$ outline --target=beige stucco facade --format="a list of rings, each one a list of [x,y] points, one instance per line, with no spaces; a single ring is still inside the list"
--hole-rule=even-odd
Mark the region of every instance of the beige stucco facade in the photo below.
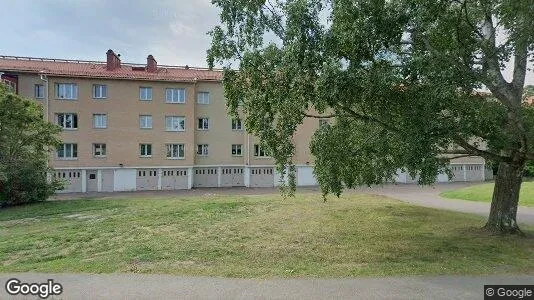
[[[67,192],[173,189],[222,186],[276,186],[281,176],[274,170],[274,160],[269,157],[254,156],[254,145],[259,143],[259,138],[246,133],[244,126],[239,130],[232,129],[232,118],[228,115],[221,80],[156,80],[133,78],[105,78],[85,76],[60,76],[48,74],[42,77],[36,72],[11,72],[11,76],[16,76],[18,94],[35,99],[35,85],[45,85],[47,96],[35,100],[42,104],[50,122],[57,122],[57,113],[77,114],[77,128],[62,130],[61,137],[65,144],[77,144],[77,156],[73,158],[58,158],[55,151],[51,152],[49,165],[58,171],[57,176],[64,176],[69,185]],[[318,118],[306,118],[298,128],[293,138],[296,147],[294,161],[297,167],[297,184],[302,185],[317,184],[312,171],[314,160],[309,148],[309,143],[320,122]],[[459,169],[455,171],[462,180],[483,180],[490,176],[482,158],[463,158],[453,161],[453,165],[466,166],[466,173]],[[56,95],[56,84],[75,84],[77,88],[77,98],[72,100],[58,99]],[[185,131],[166,131],[166,120],[168,116],[185,117]],[[166,89],[185,89],[185,103],[166,103]],[[179,159],[167,157],[166,144],[184,144],[184,157]],[[106,85],[107,95],[104,99],[93,99],[93,85]],[[94,128],[93,114],[106,114],[107,124],[106,128]],[[140,87],[151,87],[153,100],[147,101],[140,100]],[[106,144],[106,156],[96,156],[92,144]],[[152,117],[152,128],[140,128],[141,115]],[[197,93],[209,93],[209,104],[197,103]],[[151,156],[141,156],[140,144],[151,144]],[[209,128],[199,129],[199,118],[208,118]],[[207,155],[197,154],[197,145],[207,145]],[[241,154],[232,154],[232,145],[241,145]],[[401,182],[414,181],[403,176]]]

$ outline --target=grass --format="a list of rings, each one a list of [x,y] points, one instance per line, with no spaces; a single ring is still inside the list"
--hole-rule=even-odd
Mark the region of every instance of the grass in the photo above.
[[[297,198],[282,200],[279,195],[245,196],[225,196],[207,195],[194,198],[158,199],[83,200],[47,202],[24,207],[16,207],[0,211],[0,272],[68,272],[111,273],[116,272],[263,278],[268,277],[330,277],[449,274],[531,273],[534,269],[534,239],[528,238],[490,236],[477,229],[483,225],[484,219],[478,216],[413,206],[384,197],[353,194],[331,199],[325,204],[317,194],[297,194]],[[532,228],[522,228],[532,235]]]
[[[491,202],[494,187],[494,183],[484,184],[476,185],[456,190],[443,192],[439,195],[446,198],[469,200],[470,201],[487,202]],[[534,182],[523,182],[520,193],[519,205],[526,206],[534,207]]]

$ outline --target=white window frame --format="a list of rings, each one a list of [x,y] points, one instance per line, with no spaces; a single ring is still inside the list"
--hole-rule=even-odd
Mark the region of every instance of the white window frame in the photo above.
[[[198,144],[197,147],[197,155],[200,156],[209,156],[209,145],[207,144]]]
[[[45,85],[43,84],[35,84],[34,87],[34,98],[37,99],[44,99],[45,95]]]
[[[186,93],[185,88],[166,88],[165,91],[165,95],[166,103],[177,104],[184,104],[186,99]]]
[[[152,115],[140,115],[139,118],[139,125],[140,129],[152,129],[153,127]]]
[[[185,159],[185,144],[166,144],[166,158],[169,159]],[[180,151],[181,153],[183,155],[180,155]],[[176,154],[177,154],[177,156],[173,155]]]
[[[166,131],[179,132],[184,132],[186,127],[185,122],[185,117],[181,116],[166,116],[165,119],[165,125]],[[169,128],[169,124],[171,125]]]
[[[139,145],[140,157],[152,157],[152,144],[142,143],[140,144]],[[148,154],[147,155],[149,147],[150,149],[150,154]],[[145,154],[142,153],[144,152]]]
[[[78,85],[75,83],[56,83],[55,86],[55,95],[56,99],[61,100],[77,100],[78,98]]]
[[[77,130],[78,128],[78,118],[76,113],[56,113],[55,116],[55,123],[59,126],[64,130]],[[72,118],[71,122],[72,126],[71,127],[67,127],[67,117],[71,117]],[[60,116],[63,116],[63,122],[60,123]]]
[[[152,87],[142,86],[139,89],[139,100],[144,101],[152,101],[152,95],[153,95],[152,91]]]
[[[254,157],[262,158],[266,158],[270,157],[270,156],[266,150],[262,148],[260,144],[254,144]]]
[[[92,95],[93,99],[107,99],[107,85],[101,84],[93,84],[92,91]]]
[[[108,126],[108,121],[107,114],[93,114],[93,128],[98,129],[106,129]]]
[[[231,147],[231,152],[232,156],[239,157],[243,156],[243,144],[232,144]]]
[[[206,91],[201,91],[197,93],[197,104],[206,105],[210,104],[210,93]]]
[[[93,156],[96,157],[100,158],[108,156],[107,155],[107,147],[105,143],[93,143]],[[96,153],[99,152],[99,154]]]
[[[62,143],[64,144],[60,144],[56,150],[56,158],[62,160],[76,160],[78,157],[77,148],[77,144],[75,143]],[[60,156],[60,148],[62,148],[63,154],[63,156]],[[68,151],[70,151],[70,156],[66,156]]]
[[[205,117],[201,118],[197,118],[197,129],[200,130],[209,130],[210,128],[210,122],[209,118]]]
[[[243,128],[242,119],[238,118],[233,118],[232,121],[232,130],[236,131],[240,131],[244,129]]]

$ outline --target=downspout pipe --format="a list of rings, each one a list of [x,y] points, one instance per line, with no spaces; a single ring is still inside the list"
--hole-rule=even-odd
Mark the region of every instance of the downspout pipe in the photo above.
[[[46,110],[45,117],[45,121],[49,123],[49,102],[48,89],[49,91],[48,85],[49,83],[46,74],[43,74],[43,71],[41,71],[40,78],[44,83],[45,81],[44,88],[44,93],[45,99],[44,97],[45,103],[45,112]],[[49,152],[49,156],[46,161],[46,165],[47,169],[49,166],[50,154]],[[49,173],[48,172],[47,177],[48,182],[52,181],[51,180],[51,174]]]
[[[45,92],[44,90],[45,98],[45,111],[46,111],[45,115],[45,119],[48,123],[49,119],[49,107],[48,84],[48,80],[46,75],[44,74],[40,74],[40,78],[44,83],[45,81]],[[43,72],[42,70],[41,73]]]

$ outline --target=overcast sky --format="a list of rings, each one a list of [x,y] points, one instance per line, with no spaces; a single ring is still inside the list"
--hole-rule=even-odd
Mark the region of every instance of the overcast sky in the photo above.
[[[2,39],[0,46],[0,54],[8,55],[92,60],[105,61],[105,52],[110,48],[121,54],[122,62],[139,63],[146,63],[146,56],[153,54],[159,64],[206,67],[206,51],[210,45],[210,39],[207,34],[218,22],[218,10],[211,4],[211,0],[35,0],[15,0],[3,5],[0,11],[0,18],[3,22]],[[527,84],[534,84],[534,73],[531,69],[527,75]],[[506,79],[511,79],[511,70],[505,70]]]
[[[148,54],[153,54],[159,64],[176,65],[207,66],[205,56],[210,44],[210,38],[205,34],[218,23],[218,10],[211,5],[211,0],[112,0],[16,0],[3,5],[0,11],[0,20],[4,23],[0,48],[0,54],[7,55],[95,60],[105,60],[105,52],[110,48],[121,55],[122,62],[145,63]]]

